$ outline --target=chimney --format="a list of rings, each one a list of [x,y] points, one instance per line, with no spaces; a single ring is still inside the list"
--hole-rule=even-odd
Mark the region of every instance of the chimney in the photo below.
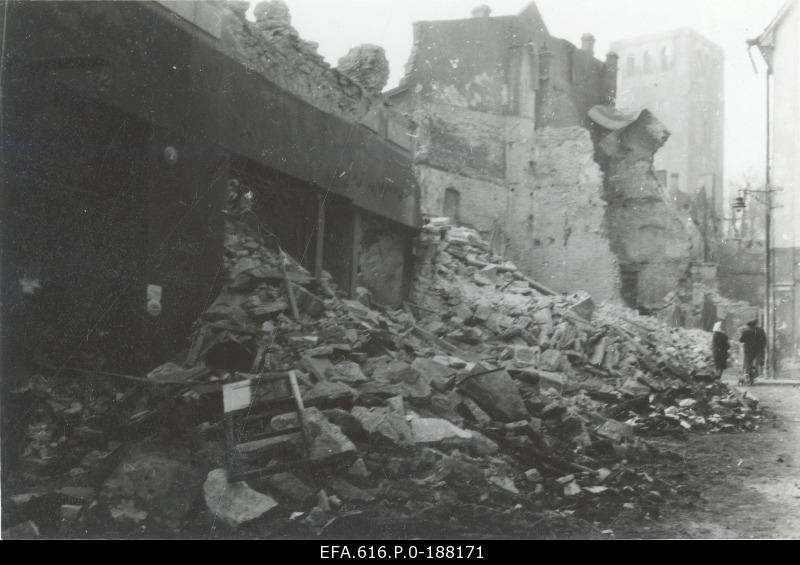
[[[581,50],[588,52],[589,54],[593,56],[594,52],[595,38],[592,34],[588,33],[584,33],[581,38]]]
[[[472,9],[471,14],[472,18],[488,18],[491,13],[491,9],[488,5],[480,5]]]

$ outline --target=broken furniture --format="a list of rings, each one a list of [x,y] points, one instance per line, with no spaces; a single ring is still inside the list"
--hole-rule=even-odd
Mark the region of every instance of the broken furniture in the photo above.
[[[311,443],[304,411],[304,407],[295,371],[276,373],[269,373],[226,384],[222,388],[228,475],[231,481],[245,480],[255,476],[268,475],[284,471],[306,462]],[[293,410],[296,415],[296,425],[281,426],[274,418]]]

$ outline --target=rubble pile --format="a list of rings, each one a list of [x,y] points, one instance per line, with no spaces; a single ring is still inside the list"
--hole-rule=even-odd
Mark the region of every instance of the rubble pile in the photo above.
[[[639,435],[731,430],[757,426],[757,399],[712,380],[706,348],[709,334],[672,328],[614,305],[596,306],[588,295],[560,296],[525,276],[511,263],[492,254],[476,232],[434,218],[419,239],[420,265],[413,301],[394,311],[372,303],[368,290],[359,288],[355,299],[343,298],[327,276],[318,281],[282,250],[249,211],[248,197],[232,182],[225,248],[225,279],[221,292],[198,322],[187,353],[131,382],[129,392],[114,391],[97,405],[37,386],[37,401],[51,419],[29,425],[26,458],[55,462],[60,444],[70,445],[70,462],[45,473],[35,469],[11,494],[13,514],[4,524],[19,524],[22,538],[42,528],[30,503],[48,495],[63,524],[48,524],[49,532],[111,530],[120,536],[150,533],[267,537],[323,535],[331,537],[546,536],[562,521],[582,520],[590,529],[624,511],[655,516],[662,501],[681,486],[641,471],[639,466],[659,453]],[[311,441],[309,459],[303,465],[245,482],[228,481],[220,385],[291,369],[298,376]],[[272,428],[291,428],[295,413],[273,417]],[[116,427],[95,418],[97,413],[116,416]],[[66,428],[63,424],[77,413],[82,424]]]
[[[420,270],[414,299],[429,313],[441,312],[445,314],[431,316],[428,329],[468,347],[471,339],[482,350],[494,342],[494,359],[516,378],[523,380],[530,374],[559,386],[561,393],[583,392],[616,413],[618,420],[626,410],[614,410],[614,404],[625,407],[637,432],[678,431],[680,427],[715,432],[739,427],[749,429],[755,426],[755,399],[714,380],[709,333],[702,330],[671,327],[656,318],[643,316],[624,306],[608,303],[596,307],[590,297],[582,293],[569,296],[558,295],[524,276],[512,263],[492,254],[477,232],[464,227],[452,228],[445,217],[429,222],[421,247],[426,258]],[[725,406],[736,406],[736,412],[730,412]],[[692,403],[693,410],[685,410]]]
[[[84,529],[87,511],[98,508],[98,488],[114,470],[126,440],[132,432],[148,433],[141,425],[149,419],[151,424],[167,427],[170,422],[151,419],[159,412],[152,407],[155,396],[146,390],[150,386],[145,378],[126,377],[122,382],[108,375],[80,374],[46,378],[37,374],[10,393],[16,416],[4,429],[4,440],[15,444],[21,441],[23,445],[16,457],[4,461],[5,471],[10,467],[15,471],[7,475],[2,503],[3,539],[77,534]],[[25,527],[7,528],[18,523]]]

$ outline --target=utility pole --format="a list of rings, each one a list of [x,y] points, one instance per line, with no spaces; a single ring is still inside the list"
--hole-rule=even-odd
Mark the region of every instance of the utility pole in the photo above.
[[[765,378],[775,378],[775,350],[776,324],[774,308],[774,303],[772,263],[772,228],[771,224],[772,200],[772,193],[778,189],[773,189],[771,185],[771,160],[772,144],[771,135],[772,131],[771,100],[771,77],[773,73],[772,61],[774,50],[774,45],[763,42],[756,38],[747,41],[749,55],[755,72],[758,72],[750,51],[753,46],[758,47],[766,64],[766,141],[765,164],[765,191],[751,191],[754,192],[765,192],[765,270],[765,305],[764,328],[767,338],[765,357]]]
[[[770,85],[771,69],[769,65],[766,75],[766,123],[765,192],[765,260],[766,264],[765,313],[764,328],[767,338],[765,357],[765,378],[774,378],[774,329],[775,331],[772,291],[771,214],[772,203],[771,192],[771,116]]]

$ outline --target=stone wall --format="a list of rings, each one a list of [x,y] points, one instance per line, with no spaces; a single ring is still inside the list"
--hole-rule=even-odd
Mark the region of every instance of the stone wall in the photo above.
[[[621,267],[631,273],[636,273],[637,283],[629,300],[635,306],[653,310],[663,306],[663,298],[691,277],[690,269],[694,252],[700,241],[700,234],[690,219],[681,216],[657,178],[653,166],[653,157],[669,136],[669,131],[646,109],[633,123],[609,134],[600,143],[600,147],[607,159],[606,198],[608,202],[608,219],[612,248],[619,258]]]
[[[613,105],[618,61],[612,54],[603,62],[594,58],[594,38],[586,33],[580,47],[550,35],[534,3],[517,16],[489,17],[415,24],[415,45],[403,84],[391,97],[398,107],[412,113],[419,126],[415,159],[425,215],[456,215],[459,222],[479,230],[497,251],[511,258],[527,275],[560,292],[589,291],[597,301],[624,298],[633,305],[655,310],[664,306],[663,298],[680,284],[690,282],[692,258],[701,247],[698,231],[687,214],[680,214],[655,176],[652,157],[670,134],[648,111],[615,132],[589,119],[590,108]]]
[[[588,131],[581,127],[536,129],[530,160],[530,176],[521,185],[510,189],[507,215],[502,225],[511,242],[507,254],[519,267],[539,281],[555,290],[566,292],[586,290],[598,301],[615,298],[619,295],[619,277],[617,260],[611,249],[605,223],[606,204],[603,198],[603,174],[593,158],[594,148]]]
[[[593,105],[612,103],[615,95],[617,64],[615,55],[604,61],[594,58],[593,41],[579,48],[567,41],[551,36],[534,2],[518,15],[494,17],[477,17],[455,20],[418,22],[414,24],[414,46],[406,68],[406,75],[401,84],[414,90],[415,94],[427,101],[493,114],[536,117],[538,127],[563,127],[577,125],[589,126],[586,113]]]
[[[616,131],[588,130],[580,126],[535,128],[535,119],[509,115],[504,116],[410,98],[405,101],[419,123],[416,168],[421,190],[422,213],[430,215],[453,215],[453,206],[447,197],[457,193],[458,221],[478,230],[500,251],[516,262],[528,275],[559,291],[587,290],[598,300],[624,298],[634,306],[652,310],[663,308],[665,295],[692,279],[691,267],[702,244],[699,231],[688,215],[680,212],[656,177],[652,164],[653,157],[669,134],[652,114],[643,111],[635,121]],[[628,291],[622,293],[622,270],[626,273]]]
[[[618,266],[606,233],[602,172],[593,158],[594,147],[588,131],[581,127],[532,129],[532,121],[510,117],[496,117],[496,128],[485,128],[488,117],[471,111],[472,116],[483,116],[472,129],[465,127],[459,131],[461,136],[443,149],[423,150],[417,168],[423,214],[434,215],[445,214],[446,190],[455,190],[459,196],[459,222],[476,229],[501,252],[505,254],[530,276],[553,289],[568,292],[586,289],[597,300],[616,298],[619,293]],[[471,162],[468,146],[502,148],[507,142],[514,147],[499,154],[493,165],[505,164],[506,172],[500,177],[493,168],[480,167],[481,161]],[[446,113],[437,112],[436,121],[441,122]],[[512,131],[526,134],[515,136]],[[420,139],[429,139],[421,134]]]
[[[362,214],[362,236],[359,257],[357,284],[370,290],[375,301],[381,304],[395,306],[399,305],[404,298],[411,269],[406,270],[405,265],[410,263],[410,234],[390,222],[369,214]]]
[[[501,116],[440,104],[427,103],[415,112],[415,120],[418,125],[417,151],[415,157],[415,163],[422,165],[428,165],[442,170],[456,172],[464,176],[498,182],[502,182],[506,175],[505,153],[506,149],[505,126],[506,120]]]
[[[417,174],[421,189],[421,205],[424,214],[435,216],[443,215],[445,207],[445,192],[449,189],[457,191],[460,197],[459,223],[473,228],[481,232],[487,240],[491,240],[491,232],[498,226],[503,226],[508,204],[506,193],[508,189],[502,184],[474,178],[424,165],[417,165]]]

